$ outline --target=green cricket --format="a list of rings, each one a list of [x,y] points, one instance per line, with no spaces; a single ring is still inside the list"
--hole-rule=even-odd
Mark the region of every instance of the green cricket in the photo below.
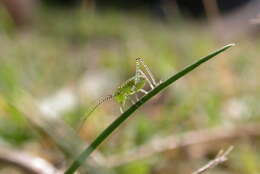
[[[161,83],[161,80],[160,82],[156,82],[154,77],[147,65],[145,64],[143,59],[141,58],[137,58],[136,61],[136,71],[134,76],[130,78],[117,88],[114,94],[105,96],[96,102],[82,118],[79,124],[80,124],[77,130],[80,130],[84,124],[86,120],[97,107],[103,103],[110,100],[114,98],[116,102],[120,104],[120,111],[122,114],[124,110],[126,105],[126,102],[130,100],[133,105],[135,103],[131,96],[135,95],[136,100],[138,101],[139,100],[137,95],[136,94],[139,92],[146,94],[149,92],[143,89],[147,83],[148,83],[152,91],[152,89],[153,89]]]

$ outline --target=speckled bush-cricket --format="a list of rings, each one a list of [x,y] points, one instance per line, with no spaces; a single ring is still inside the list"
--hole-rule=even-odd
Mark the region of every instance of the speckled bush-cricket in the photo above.
[[[136,61],[136,70],[135,75],[126,81],[118,87],[114,93],[114,94],[106,96],[97,101],[94,105],[90,107],[88,112],[83,116],[79,124],[78,130],[80,130],[83,125],[85,121],[97,107],[106,101],[110,100],[114,98],[116,102],[120,104],[120,112],[123,113],[123,109],[125,108],[126,102],[130,99],[133,105],[134,103],[133,99],[129,98],[133,95],[135,95],[137,101],[138,100],[139,100],[136,94],[139,92],[146,94],[148,93],[147,91],[143,89],[145,86],[147,82],[152,90],[157,85],[161,82],[156,82],[154,77],[147,65],[144,62],[142,58],[137,58]]]

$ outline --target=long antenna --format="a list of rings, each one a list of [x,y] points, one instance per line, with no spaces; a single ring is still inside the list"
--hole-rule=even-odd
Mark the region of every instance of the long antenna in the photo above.
[[[79,132],[82,127],[89,116],[94,112],[97,107],[103,103],[112,99],[113,97],[113,95],[108,95],[106,96],[105,96],[98,100],[97,103],[93,104],[95,105],[90,106],[89,110],[84,114],[85,115],[81,117],[79,125],[76,130],[76,132]]]

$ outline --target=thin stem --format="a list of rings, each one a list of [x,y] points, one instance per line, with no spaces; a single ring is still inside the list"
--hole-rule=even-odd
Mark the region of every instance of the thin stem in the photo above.
[[[78,158],[74,160],[74,161],[64,174],[73,174],[84,162],[93,151],[120,125],[134,112],[141,106],[150,99],[164,89],[174,82],[176,81],[191,71],[203,63],[209,60],[220,53],[226,50],[232,46],[234,46],[234,44],[229,44],[210,54],[200,59],[194,63],[186,67],[182,70],[176,74],[171,77],[167,80],[163,82],[152,90],[146,95],[140,99],[137,103],[133,105],[127,110],[122,114],[104,130],[84,151],[80,154]]]
[[[221,163],[225,162],[228,158],[227,157],[232,150],[233,150],[233,146],[231,146],[224,152],[222,149],[215,158],[216,159],[214,159],[194,172],[191,174],[201,174],[218,165]]]

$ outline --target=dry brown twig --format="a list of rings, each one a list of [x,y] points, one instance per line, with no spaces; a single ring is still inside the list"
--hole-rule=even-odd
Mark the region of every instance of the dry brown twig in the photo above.
[[[205,165],[194,172],[191,174],[201,174],[218,165],[221,163],[225,162],[228,158],[227,157],[233,149],[233,146],[231,146],[225,151],[221,150],[215,158],[215,159],[212,160]]]
[[[17,167],[29,174],[60,174],[64,172],[61,170],[56,169],[53,165],[49,163],[45,160],[41,158],[32,156],[26,153],[27,152],[22,152],[2,146],[0,149],[0,162],[6,164],[12,165]],[[191,174],[200,174],[226,161],[229,154],[233,149],[233,145],[225,151],[221,150],[216,157],[216,158],[194,172]]]
[[[61,174],[64,172],[63,171],[56,169],[56,167],[47,161],[42,158],[31,155],[25,152],[20,151],[13,149],[9,147],[8,148],[3,146],[1,146],[0,149],[0,163],[3,164],[14,166],[18,168],[28,174]]]
[[[123,154],[115,154],[107,158],[107,166],[114,167],[118,166],[137,160],[149,157],[157,153],[161,153],[169,150],[173,150],[185,147],[190,147],[196,145],[201,145],[210,143],[215,142],[228,141],[228,140],[240,138],[245,136],[248,137],[260,136],[260,124],[246,124],[244,125],[238,125],[234,127],[226,126],[228,127],[222,127],[192,131],[184,133],[180,136],[178,135],[173,135],[162,137],[155,138],[149,142]]]

